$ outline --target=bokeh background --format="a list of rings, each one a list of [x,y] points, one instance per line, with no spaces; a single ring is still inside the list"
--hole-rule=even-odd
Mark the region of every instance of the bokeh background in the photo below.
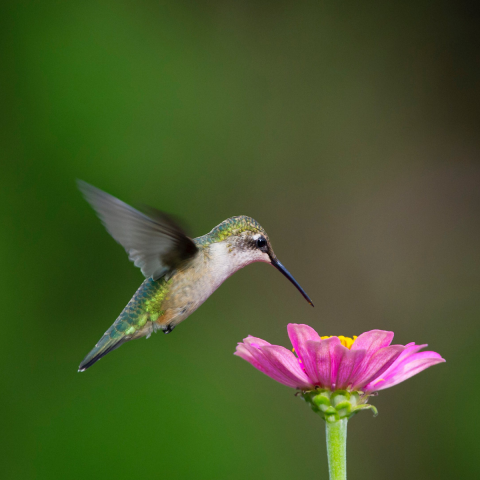
[[[0,13],[1,63],[0,87],[1,355],[0,475],[2,479],[191,479],[261,479],[328,478],[323,424],[291,390],[275,383],[232,354],[238,341],[251,334],[288,347],[287,322],[309,323],[325,335],[354,335],[373,328],[394,330],[396,343],[427,343],[448,361],[372,399],[381,413],[375,418],[365,412],[349,422],[349,479],[480,478],[479,453],[480,185],[480,115],[479,10],[473,2],[453,1],[360,2],[98,1],[20,1],[5,2]],[[200,309],[170,335],[130,342],[81,375],[78,364],[118,315],[143,278],[104,229],[74,185],[79,177],[133,204],[146,203],[184,218],[194,236],[202,235],[229,216],[244,214],[255,217],[268,231],[278,256],[313,299],[313,310],[280,274],[265,264],[254,264],[234,275]]]

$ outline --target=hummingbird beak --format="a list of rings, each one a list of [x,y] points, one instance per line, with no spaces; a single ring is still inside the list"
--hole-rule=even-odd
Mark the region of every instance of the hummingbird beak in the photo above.
[[[298,283],[295,279],[277,258],[271,260],[271,264],[285,276],[298,290],[311,306],[314,306],[311,300],[304,290],[303,289]]]

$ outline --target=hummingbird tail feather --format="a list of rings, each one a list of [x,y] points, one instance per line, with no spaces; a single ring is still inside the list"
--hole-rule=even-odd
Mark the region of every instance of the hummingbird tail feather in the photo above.
[[[112,338],[109,330],[100,340],[97,344],[91,351],[84,359],[81,363],[78,370],[80,372],[84,371],[110,352],[123,345],[126,341],[130,340],[130,337],[120,336],[121,337]]]
[[[146,309],[146,304],[152,297],[161,298],[165,295],[168,290],[166,281],[154,281],[151,279],[146,279],[142,284],[116,320],[105,333],[96,345],[80,364],[79,371],[82,372],[91,366],[101,358],[130,340],[142,337],[146,335],[149,336],[151,332],[156,330],[156,326],[152,320],[151,316]],[[157,313],[155,320],[159,317]]]

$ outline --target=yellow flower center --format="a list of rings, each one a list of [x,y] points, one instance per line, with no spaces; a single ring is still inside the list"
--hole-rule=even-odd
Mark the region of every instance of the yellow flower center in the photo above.
[[[351,349],[352,346],[357,338],[357,336],[353,336],[353,338],[341,336],[336,337],[339,339],[342,345],[349,349]],[[331,336],[322,336],[321,339],[323,340],[333,337]]]
[[[353,338],[341,336],[336,337],[339,339],[342,345],[349,349],[352,347],[355,341],[358,337],[357,336],[353,336]],[[333,337],[331,336],[325,336],[321,337],[321,340],[323,340]],[[292,352],[296,353],[295,352],[295,349],[293,347]]]

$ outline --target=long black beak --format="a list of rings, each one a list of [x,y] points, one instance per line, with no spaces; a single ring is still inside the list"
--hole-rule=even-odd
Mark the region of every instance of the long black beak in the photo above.
[[[303,289],[294,278],[283,265],[281,262],[276,259],[271,261],[271,264],[285,276],[298,290],[311,306],[314,306],[311,300],[304,290]]]

